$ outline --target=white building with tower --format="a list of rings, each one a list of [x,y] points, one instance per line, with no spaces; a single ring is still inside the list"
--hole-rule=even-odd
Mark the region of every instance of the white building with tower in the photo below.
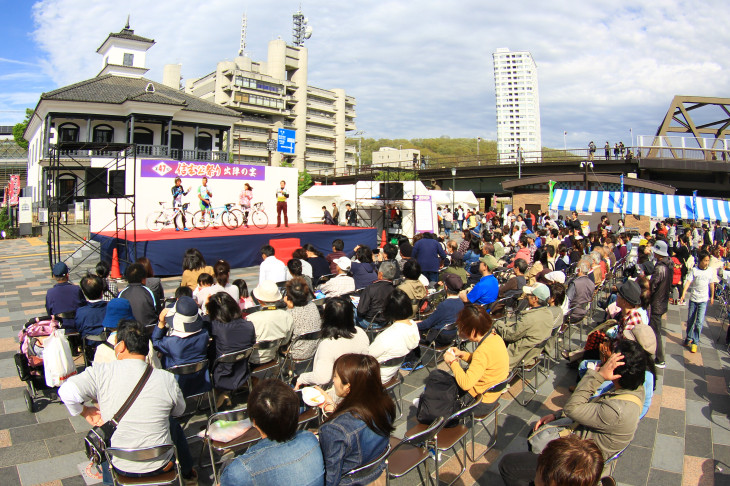
[[[308,52],[303,42],[311,35],[311,29],[300,11],[293,15],[294,33],[292,45],[281,39],[269,41],[266,61],[254,61],[245,54],[246,17],[242,20],[241,43],[236,59],[218,62],[214,72],[200,78],[186,80],[185,92],[237,111],[241,117],[234,127],[231,152],[233,161],[246,164],[279,165],[283,162],[291,162],[296,168],[332,174],[343,174],[355,166],[357,147],[346,144],[347,133],[356,130],[355,98],[346,94],[344,89],[325,89],[309,85],[308,76]],[[277,137],[278,129],[295,130],[295,152],[290,155],[267,150],[267,145]],[[170,79],[170,84],[180,81]]]
[[[507,48],[498,48],[493,54],[496,107],[497,137],[497,148],[501,161],[515,162],[519,153],[523,154],[523,161],[529,162],[530,158],[536,157],[541,149],[541,132],[537,66],[531,54],[526,51],[511,51]]]

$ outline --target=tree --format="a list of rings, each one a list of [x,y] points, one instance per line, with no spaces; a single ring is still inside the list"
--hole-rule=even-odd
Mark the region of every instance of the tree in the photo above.
[[[298,183],[298,194],[301,195],[313,185],[312,176],[305,170],[299,172]]]
[[[23,122],[14,125],[13,130],[13,136],[15,141],[17,145],[27,150],[29,145],[28,141],[23,138],[23,135],[29,123],[29,122],[34,110],[26,108],[26,116]]]

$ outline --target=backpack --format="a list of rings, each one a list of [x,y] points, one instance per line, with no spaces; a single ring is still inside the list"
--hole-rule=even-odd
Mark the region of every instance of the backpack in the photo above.
[[[460,409],[459,390],[455,378],[446,371],[437,369],[430,373],[425,382],[425,389],[420,398],[417,411],[417,419],[420,424],[430,424],[439,417],[448,417]],[[447,423],[445,427],[455,427],[458,423],[458,419]]]

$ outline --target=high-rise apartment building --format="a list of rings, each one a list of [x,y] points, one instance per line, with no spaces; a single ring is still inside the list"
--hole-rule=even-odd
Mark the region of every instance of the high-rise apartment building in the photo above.
[[[247,164],[267,164],[278,165],[282,162],[292,162],[296,168],[342,174],[355,165],[356,146],[346,145],[346,133],[355,129],[355,98],[346,95],[343,89],[327,90],[307,85],[308,57],[306,47],[288,45],[283,39],[269,41],[267,62],[256,62],[242,54],[233,60],[219,62],[215,71],[201,78],[188,80],[185,85],[186,92],[235,110],[241,114],[241,118],[234,126],[231,149],[232,161]],[[279,127],[296,131],[295,155],[291,156],[269,151],[269,140],[276,140]]]
[[[537,66],[531,54],[526,51],[511,51],[507,48],[498,48],[493,54],[495,86],[498,152],[502,161],[516,161],[519,150],[524,154],[523,159],[528,161],[541,150],[541,137]]]

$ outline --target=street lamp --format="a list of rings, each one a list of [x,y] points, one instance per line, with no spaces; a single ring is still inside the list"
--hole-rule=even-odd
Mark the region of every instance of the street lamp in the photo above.
[[[585,190],[588,191],[589,187],[588,186],[588,170],[589,168],[593,169],[593,163],[589,161],[584,161],[580,162],[580,167],[584,167],[585,169],[584,182],[585,186]]]
[[[478,165],[481,165],[480,158],[479,159],[480,153],[480,147],[481,137],[478,137],[477,140],[477,151]]]
[[[358,154],[357,152],[358,160],[358,173],[359,173],[361,166],[361,156],[362,136],[367,132],[363,131],[359,131],[354,134],[354,137],[359,137]]]
[[[453,214],[453,212],[455,208],[455,180],[456,168],[452,166],[451,170],[452,178],[452,205],[451,210]]]

